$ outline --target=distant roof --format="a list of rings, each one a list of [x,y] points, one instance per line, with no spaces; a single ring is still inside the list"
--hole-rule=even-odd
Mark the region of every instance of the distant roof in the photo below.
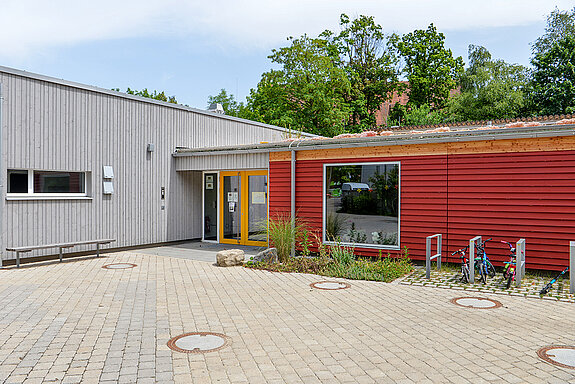
[[[3,66],[0,66],[0,72],[22,77],[38,80],[70,87],[108,95],[137,101],[146,103],[159,105],[165,107],[183,110],[216,118],[231,120],[241,123],[245,123],[262,127],[283,132],[287,132],[308,137],[316,137],[312,134],[288,129],[255,121],[244,119],[190,107],[179,104],[170,103],[158,100],[106,89],[42,75]]]
[[[347,148],[367,146],[383,146],[436,143],[525,138],[568,136],[575,136],[575,118],[566,118],[560,120],[544,121],[516,122],[499,125],[475,126],[461,126],[453,127],[441,126],[430,129],[414,129],[402,131],[367,131],[355,134],[344,134],[331,138],[320,137],[292,139],[275,142],[250,145],[189,149],[180,149],[175,152],[173,156],[198,156],[227,153],[272,152],[295,150],[297,151],[304,150],[338,148],[342,149]]]
[[[527,124],[532,122],[547,123],[554,123],[563,120],[575,118],[575,114],[563,114],[559,115],[555,115],[531,117],[524,117],[504,119],[483,120],[459,122],[423,125],[396,126],[383,128],[380,130],[403,131],[432,129],[442,127],[476,127],[495,126],[499,126],[514,123],[525,123]]]

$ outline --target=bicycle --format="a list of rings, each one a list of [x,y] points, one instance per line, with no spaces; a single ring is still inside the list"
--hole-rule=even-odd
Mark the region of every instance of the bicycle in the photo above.
[[[465,251],[470,247],[468,246],[465,247],[460,249],[452,253],[452,257],[459,253],[461,256],[460,255],[461,261],[461,273],[462,277],[461,277],[460,281],[464,283],[469,283],[470,279],[470,274],[469,270],[468,261],[465,257]]]
[[[503,263],[505,264],[503,274],[504,279],[507,279],[506,288],[509,289],[511,285],[511,283],[515,280],[516,276],[516,249],[511,243],[501,240],[500,242],[508,245],[510,249],[510,261]]]
[[[482,242],[475,244],[477,255],[474,260],[475,262],[475,267],[478,273],[480,280],[483,284],[486,284],[487,276],[493,278],[495,275],[495,269],[487,256],[485,249],[485,244],[493,239],[490,238]]]
[[[569,267],[566,267],[564,270],[555,277],[541,290],[539,294],[542,295],[547,294],[552,287],[553,284],[564,274],[569,270]]]

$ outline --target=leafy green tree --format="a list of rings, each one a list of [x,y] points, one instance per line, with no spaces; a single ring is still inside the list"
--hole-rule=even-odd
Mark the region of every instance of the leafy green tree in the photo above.
[[[146,88],[140,91],[136,90],[132,90],[132,89],[128,87],[125,93],[138,96],[149,98],[166,102],[176,104],[178,104],[175,96],[166,96],[165,91],[159,92],[155,90],[151,93]],[[119,88],[115,88],[114,91],[121,92]]]
[[[394,50],[396,46],[391,43],[392,38],[384,35],[381,26],[376,24],[373,17],[361,16],[353,20],[343,13],[340,18],[341,32],[336,34],[326,29],[318,38],[312,38],[305,35],[297,39],[289,38],[290,45],[273,51],[269,58],[282,68],[264,73],[256,89],[252,90],[247,102],[247,107],[253,119],[327,136],[331,136],[344,132],[357,132],[375,127],[376,121],[375,116],[383,101],[391,97],[398,84],[397,75],[397,54]]]
[[[427,125],[438,124],[448,122],[453,120],[445,111],[435,111],[431,109],[429,105],[425,104],[418,107],[415,106],[407,107],[397,103],[393,107],[389,117],[389,121],[388,125],[393,126]]]
[[[428,105],[433,110],[440,110],[445,106],[451,90],[457,87],[460,75],[463,71],[463,61],[461,57],[454,58],[451,50],[444,47],[445,36],[437,31],[434,25],[430,24],[427,30],[416,30],[401,37],[397,43],[397,47],[405,63],[404,72],[409,83],[409,104],[418,107]]]
[[[529,79],[529,70],[521,65],[509,64],[502,60],[493,60],[491,55],[487,49],[481,46],[469,45],[469,65],[461,79],[461,93],[450,98],[448,102],[448,110],[455,120],[461,121],[519,117],[526,110],[526,89]]]
[[[324,36],[331,40],[339,52],[340,65],[345,71],[350,82],[350,91],[345,98],[351,112],[347,126],[347,130],[357,132],[375,127],[376,123],[375,113],[380,109],[382,103],[390,98],[398,85],[398,56],[393,43],[396,36],[386,36],[381,26],[376,24],[372,16],[361,16],[352,20],[344,13],[340,17],[341,32],[335,37],[330,31],[324,32]]]
[[[224,109],[226,115],[238,117],[243,118],[248,118],[252,116],[247,109],[243,102],[237,102],[233,94],[228,94],[225,89],[221,89],[219,94],[215,96],[209,96],[207,104],[208,108],[212,103],[217,103],[221,104]]]
[[[545,30],[545,34],[538,38],[533,44],[533,51],[534,55],[541,54],[549,50],[557,41],[562,39],[567,36],[575,36],[575,7],[570,11],[561,11],[557,8],[548,15],[547,20],[547,25]]]
[[[332,136],[342,132],[350,112],[343,97],[350,92],[350,83],[344,70],[337,66],[338,61],[335,55],[336,51],[329,41],[321,38],[311,38],[305,35],[297,39],[288,38],[292,45],[274,50],[269,57],[274,63],[281,65],[281,69],[264,73],[256,89],[253,89],[248,97],[248,106],[255,119],[268,123],[325,136]]]
[[[533,66],[532,89],[532,99],[535,106],[535,112],[545,115],[549,115],[567,113],[575,113],[575,36],[571,35],[565,37],[555,41],[550,47],[538,53],[536,53],[531,62]]]

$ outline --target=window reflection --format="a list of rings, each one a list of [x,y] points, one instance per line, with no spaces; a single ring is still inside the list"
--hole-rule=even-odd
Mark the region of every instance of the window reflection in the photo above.
[[[376,164],[358,164],[326,166],[326,178],[325,182],[326,202],[325,234],[328,241],[340,241],[344,243],[399,246],[399,163],[378,163]]]

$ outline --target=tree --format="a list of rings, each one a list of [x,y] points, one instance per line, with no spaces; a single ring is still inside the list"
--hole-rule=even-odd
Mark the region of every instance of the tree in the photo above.
[[[430,106],[426,104],[419,107],[413,106],[409,108],[396,102],[389,115],[389,124],[387,125],[394,126],[427,125],[439,124],[452,121],[452,118],[445,112],[431,110]]]
[[[146,88],[141,91],[133,90],[128,87],[125,93],[138,96],[149,98],[175,104],[178,104],[176,100],[175,96],[166,96],[164,91],[158,93],[155,89],[152,94]],[[114,91],[121,92],[119,88],[115,88]]]
[[[427,30],[416,30],[401,37],[397,43],[397,47],[405,63],[404,72],[409,82],[409,104],[418,107],[429,105],[432,110],[439,110],[444,107],[451,91],[457,87],[459,78],[463,70],[463,61],[461,57],[454,58],[450,49],[444,47],[444,33],[438,33],[434,25],[430,24]]]
[[[269,58],[275,63],[281,65],[282,69],[264,73],[256,89],[251,91],[247,103],[254,118],[267,123],[326,136],[331,136],[341,133],[350,113],[343,96],[349,93],[350,84],[343,69],[337,66],[336,51],[328,40],[320,38],[311,38],[305,35],[297,39],[288,38],[292,45],[273,51]]]
[[[449,99],[448,104],[448,111],[457,121],[480,120],[517,117],[526,111],[526,89],[529,79],[529,70],[521,65],[509,64],[502,60],[493,60],[491,55],[487,49],[481,46],[469,45],[469,66],[461,78],[461,93]]]
[[[547,51],[552,47],[554,43],[570,35],[575,37],[575,7],[570,11],[561,11],[557,8],[548,15],[547,20],[547,25],[545,30],[545,34],[538,38],[533,44],[532,50],[534,55],[541,54]]]
[[[208,108],[212,103],[217,103],[221,104],[224,109],[226,115],[238,117],[243,118],[249,118],[250,114],[243,102],[236,101],[233,94],[228,94],[225,89],[221,89],[219,94],[215,96],[209,96],[207,104]]]
[[[568,113],[575,113],[575,35],[568,35],[556,41],[549,47],[538,53],[536,53],[531,62],[533,66],[532,89],[532,99],[538,113],[545,115],[550,115]]]
[[[258,87],[251,92],[246,105],[252,114],[252,118],[269,123],[329,136],[344,132],[357,132],[375,127],[376,121],[375,116],[383,101],[391,97],[398,84],[397,75],[397,55],[391,42],[392,38],[384,35],[381,26],[376,24],[373,17],[361,16],[351,21],[347,15],[342,14],[340,20],[341,31],[338,35],[327,29],[315,39],[305,35],[297,39],[289,38],[290,46],[274,50],[269,57],[274,63],[281,65],[281,69],[264,73]]]
[[[351,21],[346,14],[341,14],[340,19],[341,32],[332,39],[339,52],[339,60],[350,82],[350,92],[345,96],[351,112],[347,127],[348,131],[361,131],[375,127],[376,121],[375,113],[380,109],[382,103],[391,98],[398,85],[398,57],[393,43],[394,36],[386,36],[381,26],[375,23],[374,18],[362,15]],[[323,33],[329,38],[333,37],[329,30]]]

